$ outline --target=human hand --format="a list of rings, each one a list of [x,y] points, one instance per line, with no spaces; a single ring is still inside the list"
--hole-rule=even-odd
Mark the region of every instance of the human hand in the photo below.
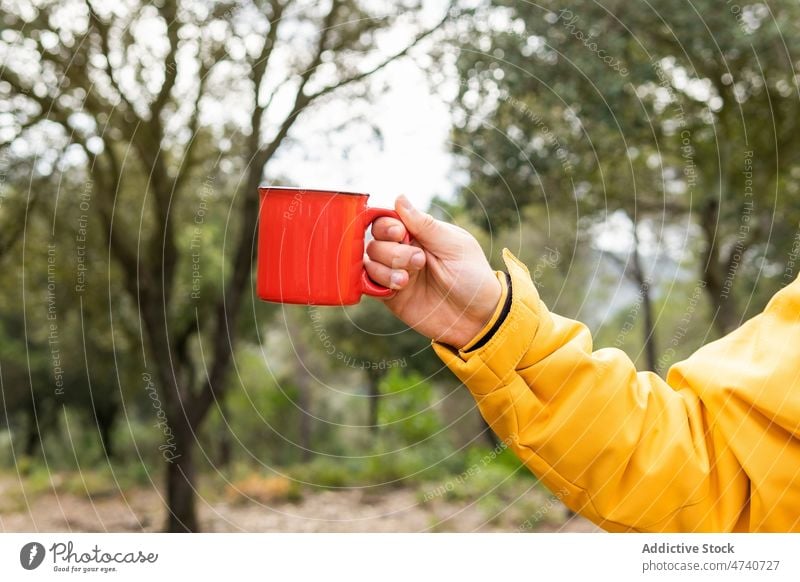
[[[423,335],[459,349],[469,343],[491,318],[502,295],[501,285],[476,239],[464,229],[435,219],[428,214],[415,209],[405,197],[401,195],[396,202],[396,210],[403,222],[385,217],[378,218],[372,225],[373,240],[368,244],[365,259],[366,272],[375,282],[395,290],[394,294],[382,300],[395,316]],[[407,230],[412,238],[411,244],[400,244]]]

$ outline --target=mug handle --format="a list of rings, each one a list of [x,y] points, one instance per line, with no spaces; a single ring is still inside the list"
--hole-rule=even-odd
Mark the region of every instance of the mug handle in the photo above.
[[[362,269],[362,293],[374,297],[386,297],[394,293],[394,290],[378,284],[371,280],[365,269]],[[393,210],[381,208],[367,208],[366,213],[366,222],[367,226],[380,217],[388,217],[396,219],[402,222],[398,214]],[[407,228],[401,244],[410,244],[411,239]]]

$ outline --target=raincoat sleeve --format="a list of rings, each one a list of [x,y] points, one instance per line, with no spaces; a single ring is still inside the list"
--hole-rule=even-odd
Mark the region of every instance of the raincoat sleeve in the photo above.
[[[510,278],[510,309],[489,340],[476,349],[459,350],[434,342],[435,352],[472,393],[484,418],[503,441],[565,504],[609,531],[800,531],[800,282],[796,281],[776,294],[764,312],[731,334],[704,347],[670,369],[666,381],[651,372],[638,372],[625,353],[616,349],[593,349],[591,336],[585,325],[549,312],[540,299],[526,267],[505,249],[504,256]]]

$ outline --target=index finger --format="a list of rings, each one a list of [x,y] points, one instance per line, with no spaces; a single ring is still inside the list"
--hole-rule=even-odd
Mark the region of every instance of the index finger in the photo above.
[[[373,222],[371,231],[373,236],[376,240],[380,240],[394,242],[401,242],[406,234],[406,229],[402,222],[396,219],[388,217],[380,217]]]

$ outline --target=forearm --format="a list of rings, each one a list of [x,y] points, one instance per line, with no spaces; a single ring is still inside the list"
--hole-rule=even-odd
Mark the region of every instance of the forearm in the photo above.
[[[501,439],[507,440],[521,460],[571,507],[610,530],[734,530],[746,503],[747,479],[730,451],[719,448],[719,437],[709,428],[702,402],[692,390],[676,391],[652,373],[638,374],[627,356],[618,350],[592,351],[591,338],[586,326],[550,313],[540,301],[524,266],[507,254],[513,300],[507,318],[488,342],[478,350],[458,352],[437,344],[436,351],[473,394],[483,415]],[[721,487],[725,488],[725,502],[719,501]]]

